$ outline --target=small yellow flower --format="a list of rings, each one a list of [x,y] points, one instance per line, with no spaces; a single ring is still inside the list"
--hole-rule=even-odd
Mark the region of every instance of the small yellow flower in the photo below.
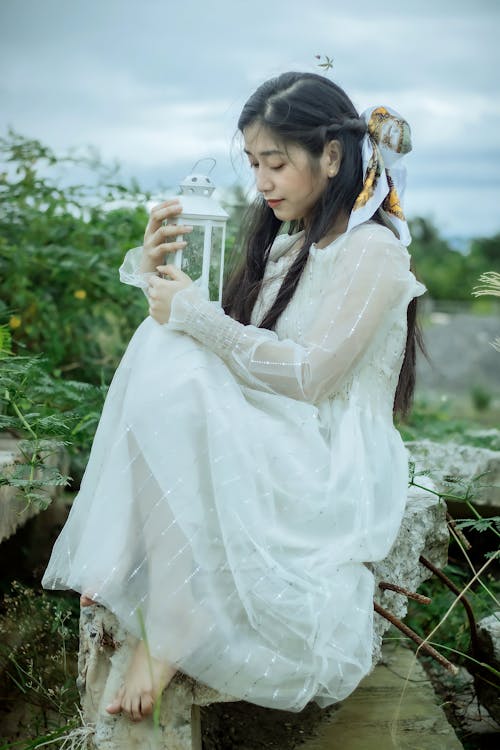
[[[85,290],[81,289],[74,291],[74,297],[79,300],[83,300],[86,298],[87,294],[87,293]]]
[[[14,330],[18,328],[22,325],[22,321],[21,317],[14,315],[9,319],[9,324],[10,328]]]

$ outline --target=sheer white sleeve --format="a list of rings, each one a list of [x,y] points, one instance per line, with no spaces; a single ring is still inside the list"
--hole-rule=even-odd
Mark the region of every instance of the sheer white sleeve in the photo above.
[[[143,252],[143,247],[139,246],[128,250],[119,269],[120,282],[141,288],[145,295],[147,295],[149,277],[157,275],[155,272],[145,272],[142,270]]]
[[[313,403],[335,392],[368,348],[381,327],[388,323],[395,314],[403,316],[410,300],[424,291],[409,269],[409,256],[404,246],[395,239],[391,241],[388,230],[353,232],[331,264],[332,276],[318,302],[316,318],[300,343],[287,339],[281,341],[275,332],[239,323],[223,312],[217,303],[207,302],[198,286],[192,285],[175,295],[168,327],[189,334],[218,354],[244,383],[252,387]]]

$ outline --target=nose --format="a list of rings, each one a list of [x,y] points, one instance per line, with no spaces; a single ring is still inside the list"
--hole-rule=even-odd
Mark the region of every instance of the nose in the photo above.
[[[269,171],[264,169],[258,169],[256,176],[256,189],[263,194],[271,192],[273,185]]]

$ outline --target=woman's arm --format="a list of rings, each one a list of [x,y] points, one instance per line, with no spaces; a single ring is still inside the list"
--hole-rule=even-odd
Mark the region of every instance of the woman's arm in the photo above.
[[[185,332],[204,344],[220,356],[245,384],[255,388],[310,402],[315,402],[335,392],[350,373],[394,308],[398,308],[398,314],[405,315],[408,302],[425,290],[409,270],[409,256],[403,245],[376,226],[373,231],[366,230],[353,233],[332,264],[332,277],[318,303],[317,314],[305,338],[307,343],[299,344],[291,340],[280,340],[275,332],[249,325],[245,326],[225,314],[217,304],[208,302],[196,285],[189,285],[173,297],[168,328]]]

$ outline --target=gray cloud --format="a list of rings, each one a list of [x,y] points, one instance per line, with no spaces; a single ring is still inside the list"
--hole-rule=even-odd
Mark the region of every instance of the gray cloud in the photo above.
[[[402,112],[411,123],[415,150],[409,159],[409,211],[435,216],[451,234],[488,233],[500,229],[500,174],[499,165],[500,99],[498,93],[500,2],[482,0],[410,0],[384,7],[367,0],[358,0],[352,8],[334,0],[292,0],[271,4],[266,0],[253,0],[252,4],[222,1],[123,0],[1,0],[0,9],[0,133],[10,124],[25,134],[39,138],[58,150],[87,143],[97,146],[105,159],[119,159],[126,173],[138,176],[149,187],[175,183],[199,156],[212,153],[218,160],[217,177],[224,184],[249,178],[243,167],[235,173],[231,161],[231,141],[241,105],[256,85],[269,76],[291,68],[318,70],[315,54],[327,54],[334,58],[333,78],[346,88],[359,108],[385,102]]]

